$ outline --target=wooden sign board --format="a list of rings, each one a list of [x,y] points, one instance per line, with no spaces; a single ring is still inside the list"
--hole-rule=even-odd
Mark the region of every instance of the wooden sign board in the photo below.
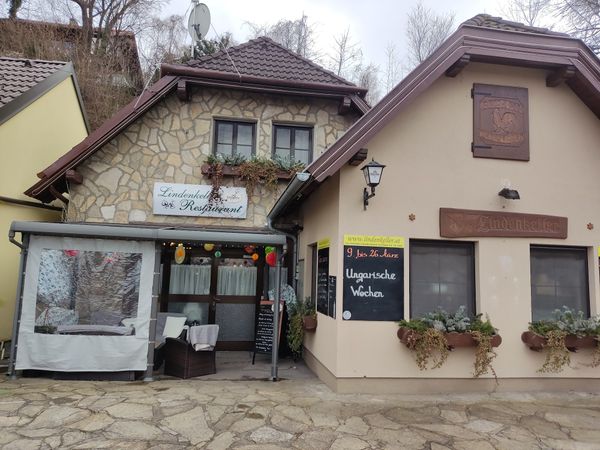
[[[568,232],[568,219],[564,217],[530,214],[487,211],[440,208],[440,236],[449,238],[468,237],[535,237],[561,239],[566,239]]]
[[[403,319],[404,303],[404,239],[400,237],[344,235],[343,317],[344,320],[397,321]]]

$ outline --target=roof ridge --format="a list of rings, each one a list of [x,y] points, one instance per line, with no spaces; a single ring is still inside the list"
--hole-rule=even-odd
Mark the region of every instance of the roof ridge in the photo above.
[[[56,64],[60,64],[65,65],[70,63],[70,61],[48,60],[39,59],[25,58],[20,58],[0,55],[0,60],[5,61],[25,61],[41,63]]]
[[[329,70],[309,59],[287,48],[281,44],[266,36],[259,37],[262,38],[268,42],[282,49],[287,52],[291,55],[304,62],[309,64],[315,68],[324,72],[332,76],[342,82],[350,86],[356,86],[356,84],[349,81]]]
[[[229,47],[225,47],[212,54],[207,55],[203,55],[196,59],[188,61],[186,64],[192,66],[201,63],[205,63],[212,60],[231,53],[235,53],[240,50],[245,48],[251,44],[264,38],[262,35],[258,37],[250,40],[241,44],[234,46]]]
[[[465,26],[473,26],[491,29],[497,28],[485,24],[486,21],[494,22],[499,25],[503,25],[509,27],[513,27],[513,29],[502,28],[503,31],[512,32],[532,33],[567,37],[571,37],[569,34],[552,30],[550,28],[527,25],[521,22],[505,19],[501,17],[485,13],[480,13],[460,23],[460,27]]]

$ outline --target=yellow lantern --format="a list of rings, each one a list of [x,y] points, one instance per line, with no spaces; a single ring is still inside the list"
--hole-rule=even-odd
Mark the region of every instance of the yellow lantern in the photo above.
[[[205,243],[204,246],[204,250],[208,252],[211,252],[214,248],[214,244],[210,243]]]
[[[186,252],[184,247],[182,243],[178,244],[175,250],[175,262],[178,264],[182,264],[185,259]]]

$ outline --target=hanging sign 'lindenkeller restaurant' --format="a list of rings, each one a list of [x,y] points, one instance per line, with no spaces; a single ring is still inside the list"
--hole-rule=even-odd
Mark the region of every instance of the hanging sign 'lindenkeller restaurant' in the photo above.
[[[247,215],[247,209],[248,199],[246,189],[238,187],[221,187],[221,201],[210,203],[209,198],[212,186],[169,183],[155,183],[153,194],[153,214],[158,215],[187,216],[216,217],[245,219]]]

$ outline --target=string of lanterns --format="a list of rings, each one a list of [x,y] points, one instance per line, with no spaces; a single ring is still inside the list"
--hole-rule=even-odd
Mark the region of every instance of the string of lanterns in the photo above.
[[[192,246],[185,247],[183,243],[178,243],[172,242],[168,245],[172,247],[176,246],[174,256],[176,264],[181,264],[184,262],[186,255],[186,249],[191,250]],[[265,255],[265,261],[269,266],[274,267],[276,264],[276,254],[275,247],[269,246],[264,247]],[[204,243],[202,247],[207,252],[214,252],[214,257],[218,258],[222,257],[222,253],[220,249],[222,246],[217,247],[214,243]],[[260,256],[256,251],[258,247],[255,245],[248,244],[243,247],[246,254],[251,255],[251,259],[255,262],[259,260]],[[161,245],[165,246],[168,244],[164,243]]]

